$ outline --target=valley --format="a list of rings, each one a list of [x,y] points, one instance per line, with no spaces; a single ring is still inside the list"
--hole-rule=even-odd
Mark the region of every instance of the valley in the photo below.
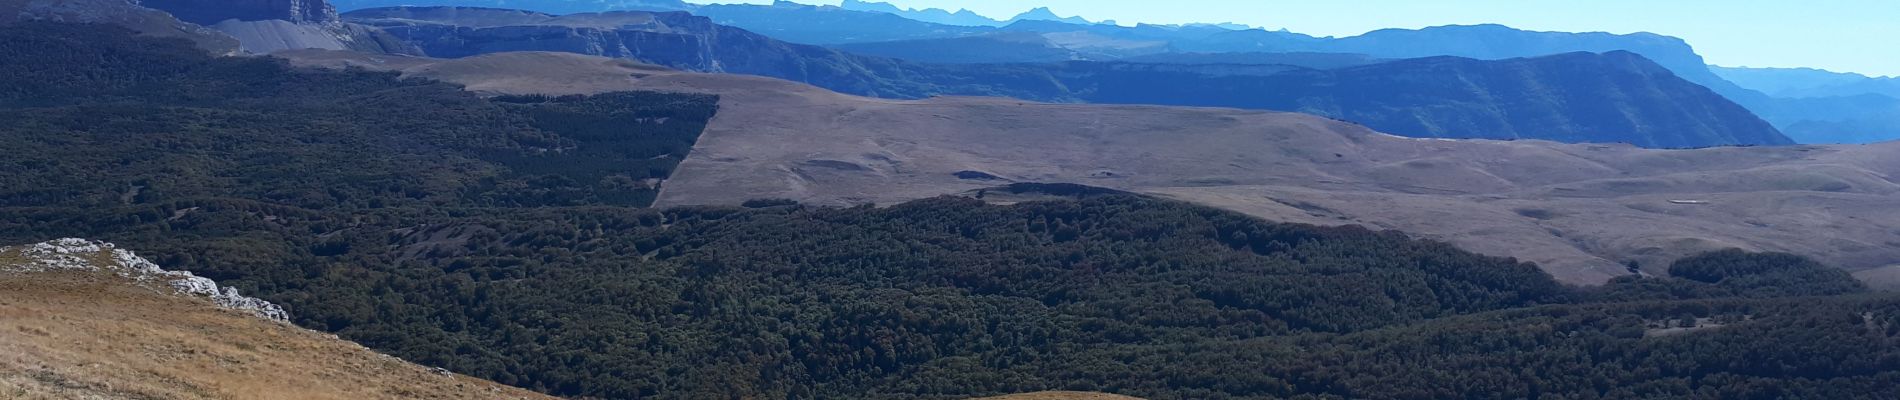
[[[1681,37],[1622,28],[1601,32],[1527,30],[1518,9],[1483,10],[1499,21],[1437,18],[1415,25],[1388,9],[1352,9],[1353,21],[1377,26],[1331,37],[1263,27],[1239,5],[1184,1],[1169,11],[1229,10],[1238,23],[1103,22],[1137,3],[1095,3],[1080,17],[1058,2],[1025,5],[997,19],[943,1],[703,4],[672,0],[0,0],[0,309],[0,398],[41,399],[832,399],[954,400],[1311,399],[1893,399],[1900,388],[1900,142],[1888,141],[1891,78],[1814,69],[1726,67],[1734,48],[1668,17],[1670,4],[1645,4],[1643,18],[1573,18],[1591,25],[1682,27]],[[1866,19],[1820,5],[1844,28]],[[1479,15],[1466,4],[1435,3],[1432,8]],[[1316,16],[1282,4],[1272,17]]]
[[[1655,270],[1684,255],[1730,247],[1804,254],[1853,270],[1874,269],[1900,256],[1900,222],[1885,206],[1900,201],[1899,164],[1889,157],[1896,145],[1723,148],[1692,150],[1647,150],[1624,145],[1565,144],[1537,141],[1454,141],[1402,138],[1341,122],[1304,115],[1226,109],[1046,104],[983,98],[942,98],[906,101],[847,96],[787,81],[730,75],[667,72],[623,61],[555,53],[516,53],[447,60],[326,52],[282,54],[304,65],[396,68],[414,76],[446,80],[488,93],[596,92],[618,90],[652,90],[715,94],[722,108],[657,202],[662,206],[736,203],[755,198],[787,198],[817,204],[891,203],[976,190],[1009,182],[1071,182],[1161,195],[1221,207],[1275,220],[1322,224],[1360,224],[1423,234],[1481,252],[1533,261],[1567,282],[1600,283],[1624,274],[1630,260]],[[567,76],[598,77],[585,86],[545,85]],[[996,179],[959,178],[966,170]],[[1670,200],[1699,200],[1709,204],[1673,204]]]

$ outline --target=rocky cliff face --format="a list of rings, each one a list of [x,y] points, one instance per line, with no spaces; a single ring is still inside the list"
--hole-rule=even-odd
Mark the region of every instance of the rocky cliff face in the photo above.
[[[244,52],[264,54],[287,50],[308,49],[347,50],[377,53],[419,55],[419,50],[376,29],[342,22],[334,7],[323,0],[142,0],[144,6],[170,13],[181,20],[205,26],[236,39]]]
[[[736,54],[719,49],[723,28],[704,18],[682,13],[614,12],[560,16],[512,10],[446,7],[403,7],[366,10],[348,13],[349,21],[381,29],[418,47],[424,53],[433,57],[456,58],[507,51],[554,51],[633,59],[679,69],[712,72],[760,73],[766,68],[730,70],[718,59],[723,54]],[[782,59],[789,57],[754,50],[752,55]],[[765,38],[753,35],[752,42],[770,42]]]
[[[241,21],[282,20],[298,23],[334,23],[339,21],[335,8],[323,0],[142,0],[145,6],[166,11],[182,20],[203,25],[211,25],[234,19]]]
[[[212,302],[221,308],[244,312],[275,321],[288,321],[288,315],[281,307],[266,301],[241,295],[235,288],[221,287],[213,281],[184,271],[167,271],[127,250],[116,248],[113,244],[82,239],[67,238],[25,246],[0,248],[0,273],[39,273],[53,271],[82,271],[111,273],[155,289],[165,290],[178,295],[203,298]]]
[[[255,54],[268,54],[281,51],[307,49],[346,50],[385,54],[421,55],[421,51],[413,46],[378,29],[355,24],[341,23],[295,23],[284,20],[271,20],[249,21],[227,20],[210,27],[216,30],[237,39],[243,51]]]
[[[0,0],[0,25],[22,20],[117,25],[145,35],[188,39],[214,54],[226,55],[243,53],[264,54],[285,50],[306,49],[349,50],[375,53],[419,55],[420,51],[407,43],[374,28],[342,22],[332,6],[321,0],[143,0]]]

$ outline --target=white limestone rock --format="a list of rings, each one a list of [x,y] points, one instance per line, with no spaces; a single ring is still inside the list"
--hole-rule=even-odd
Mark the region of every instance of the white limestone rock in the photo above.
[[[168,271],[128,250],[118,249],[113,244],[83,239],[66,238],[15,248],[0,248],[0,254],[17,252],[19,259],[0,263],[0,272],[28,273],[52,271],[93,271],[113,273],[143,285],[160,285],[176,294],[208,299],[221,308],[245,312],[274,321],[287,322],[288,314],[281,307],[263,300],[241,295],[235,288],[221,287],[210,279],[196,276],[186,271]]]

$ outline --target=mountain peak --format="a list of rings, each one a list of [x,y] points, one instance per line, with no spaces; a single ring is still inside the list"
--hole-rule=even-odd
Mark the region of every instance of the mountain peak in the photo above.
[[[1018,15],[1010,20],[1012,22],[1030,20],[1049,21],[1053,21],[1076,24],[1090,24],[1091,22],[1079,16],[1073,17],[1062,17],[1054,13],[1052,9],[1048,7],[1038,7]]]
[[[1037,19],[1041,20],[1052,19],[1060,19],[1060,17],[1053,12],[1051,8],[1047,7],[1037,7],[1024,12],[1015,17],[1015,19]]]

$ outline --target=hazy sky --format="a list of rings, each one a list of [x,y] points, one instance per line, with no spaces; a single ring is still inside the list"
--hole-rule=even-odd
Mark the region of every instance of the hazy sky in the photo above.
[[[1780,67],[1810,67],[1867,74],[1900,76],[1900,0],[1296,0],[884,0],[902,7],[966,8],[993,18],[1004,19],[1038,5],[1046,5],[1062,16],[1081,15],[1091,20],[1113,19],[1121,23],[1233,22],[1322,36],[1350,36],[1381,28],[1413,28],[1451,24],[1499,23],[1530,30],[1629,32],[1646,31],[1680,37],[1688,41],[1713,64],[1727,66]],[[695,0],[700,3],[770,3],[770,0]],[[808,4],[838,4],[840,0],[792,0]]]

